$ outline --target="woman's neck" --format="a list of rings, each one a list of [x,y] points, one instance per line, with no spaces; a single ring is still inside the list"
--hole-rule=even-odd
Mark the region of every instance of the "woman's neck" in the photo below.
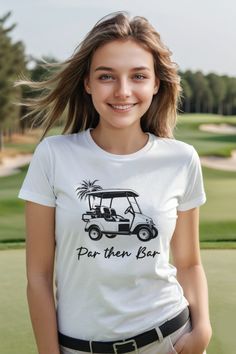
[[[110,153],[121,155],[131,154],[136,152],[141,149],[146,145],[149,138],[147,134],[142,131],[141,127],[137,128],[129,128],[131,127],[125,129],[113,128],[102,127],[98,125],[97,127],[91,130],[91,135],[95,143],[104,150]]]

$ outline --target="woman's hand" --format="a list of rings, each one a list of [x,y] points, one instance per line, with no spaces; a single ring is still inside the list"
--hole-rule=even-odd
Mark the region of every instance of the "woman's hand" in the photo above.
[[[185,334],[175,343],[174,347],[175,351],[179,354],[203,354],[208,345],[209,344],[212,333],[211,328],[205,329],[201,328],[203,329],[195,329],[190,332]]]

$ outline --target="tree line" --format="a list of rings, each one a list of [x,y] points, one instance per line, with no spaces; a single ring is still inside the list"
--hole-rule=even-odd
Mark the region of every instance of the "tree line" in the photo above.
[[[28,65],[31,60],[32,63],[32,57],[27,57],[25,53],[25,48],[22,41],[14,42],[11,37],[11,34],[17,24],[8,25],[6,23],[11,15],[9,11],[7,14],[0,18],[0,151],[3,144],[3,136],[12,132],[22,130],[28,125],[28,121],[22,121],[21,118],[25,111],[14,103],[21,100],[22,97],[33,96],[37,93],[21,87],[14,87],[14,81],[17,80],[22,73],[27,76],[36,81],[40,80],[50,73],[42,66],[43,62],[37,58],[33,58],[33,67],[29,69]],[[200,71],[195,72],[188,70],[184,72],[178,71],[181,78],[182,93],[182,97],[179,108],[179,113],[211,113],[230,116],[236,114],[236,78],[225,75],[219,75],[212,73],[205,75]],[[58,62],[55,58],[43,57],[47,62]]]
[[[205,75],[200,71],[194,72],[189,70],[185,72],[180,72],[181,84],[183,91],[183,97],[181,109],[184,113],[211,113],[222,115],[236,115],[236,78],[225,75],[219,75],[212,73]]]
[[[13,24],[10,26],[6,26],[6,23],[11,14],[10,12],[0,18],[0,151],[3,144],[3,134],[14,129],[18,129],[19,125],[19,120],[21,113],[20,107],[12,103],[20,100],[22,96],[22,90],[19,88],[14,88],[13,84],[16,79],[18,74],[21,70],[23,73],[26,69],[25,49],[22,41],[13,42],[11,38],[11,33],[17,24]]]

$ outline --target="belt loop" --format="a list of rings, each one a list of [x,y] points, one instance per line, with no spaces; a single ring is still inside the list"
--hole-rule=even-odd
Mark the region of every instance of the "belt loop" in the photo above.
[[[159,327],[155,327],[155,329],[158,335],[159,340],[160,344],[162,342],[164,338],[163,339],[163,335]]]
[[[89,341],[90,352],[93,354],[92,341]]]

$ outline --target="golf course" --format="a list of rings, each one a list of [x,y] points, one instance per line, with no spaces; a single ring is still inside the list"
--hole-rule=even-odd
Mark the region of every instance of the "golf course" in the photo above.
[[[208,281],[210,310],[213,333],[212,339],[207,350],[207,354],[235,354],[236,340],[234,336],[234,316],[236,305],[236,277],[235,273],[236,265],[236,213],[235,209],[236,193],[236,171],[211,168],[204,163],[202,169],[207,201],[200,209],[200,243],[202,259]],[[29,316],[26,297],[25,244],[24,217],[24,202],[18,199],[17,195],[29,165],[20,167],[18,172],[7,176],[0,177],[0,282],[1,286],[0,297],[0,354],[37,354]],[[213,157],[230,158],[232,151],[236,150],[236,134],[229,134],[225,132],[215,132],[199,129],[200,125],[208,124],[215,125],[225,124],[232,127],[236,127],[236,117],[226,117],[218,115],[197,114],[181,115],[174,133],[176,138],[194,146],[198,152],[200,157]],[[30,132],[25,136],[5,143],[5,150],[11,157],[20,154],[30,154],[34,151],[40,132]],[[52,130],[50,134],[57,134],[61,131],[57,128]],[[0,155],[0,159],[4,159],[4,155]]]

